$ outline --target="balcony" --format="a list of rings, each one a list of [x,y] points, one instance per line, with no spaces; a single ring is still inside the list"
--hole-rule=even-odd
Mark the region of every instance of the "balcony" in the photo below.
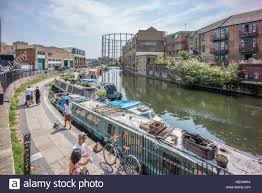
[[[257,30],[255,29],[251,30],[240,30],[239,32],[239,36],[242,37],[250,37],[248,36],[255,37],[257,34]]]
[[[228,33],[223,33],[218,35],[212,34],[210,38],[212,42],[215,41],[225,40],[228,39],[229,35]]]
[[[228,53],[228,48],[220,49],[218,49],[210,48],[210,54],[224,54]]]
[[[262,64],[262,60],[258,59],[256,59],[250,58],[252,59],[244,60],[239,60],[239,64],[242,65],[261,65]]]
[[[239,50],[240,53],[255,53],[257,50],[257,46],[256,45],[250,46],[240,45]]]

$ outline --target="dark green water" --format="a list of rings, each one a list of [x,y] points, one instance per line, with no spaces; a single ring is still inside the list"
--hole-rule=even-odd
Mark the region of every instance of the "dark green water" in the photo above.
[[[117,87],[122,93],[125,98],[138,100],[142,102],[150,103],[157,114],[161,115],[164,120],[170,125],[179,128],[189,130],[187,131],[198,133],[205,137],[219,141],[242,150],[256,154],[262,155],[262,99],[246,96],[228,96],[221,94],[211,92],[187,89],[178,86],[167,82],[152,79],[139,76],[134,76],[123,72],[118,69],[111,69],[103,75],[103,79],[115,83]]]

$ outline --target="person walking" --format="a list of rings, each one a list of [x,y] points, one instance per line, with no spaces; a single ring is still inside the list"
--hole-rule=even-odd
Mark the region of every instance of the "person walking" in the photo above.
[[[41,95],[39,87],[37,86],[35,90],[35,98],[36,104],[39,104],[40,102],[40,97]]]
[[[79,149],[81,150],[81,154],[82,158],[84,158],[90,161],[91,162],[93,161],[91,157],[89,155],[86,150],[85,141],[87,137],[86,133],[82,132],[80,132],[78,136],[78,143],[72,148],[75,149]]]
[[[81,150],[79,149],[74,149],[71,154],[70,158],[69,167],[69,175],[85,175],[87,174],[85,170],[80,167],[83,166],[87,164],[88,163],[87,159],[85,162],[80,162],[81,158]]]
[[[81,159],[79,161],[79,165],[81,166],[81,170],[83,171],[87,171],[84,173],[88,173],[87,166],[86,168],[87,163],[93,163],[93,160],[89,155],[86,150],[85,141],[87,137],[87,136],[84,132],[80,132],[78,136],[78,140],[77,144],[73,147],[73,150],[79,149],[81,153]]]
[[[64,105],[64,116],[65,122],[64,127],[66,127],[67,120],[69,123],[69,129],[71,129],[71,115],[72,113],[71,108],[71,104],[70,104],[68,99],[66,99],[66,101]]]
[[[29,85],[25,92],[26,98],[25,104],[28,108],[29,107],[33,98],[33,92],[30,86]]]

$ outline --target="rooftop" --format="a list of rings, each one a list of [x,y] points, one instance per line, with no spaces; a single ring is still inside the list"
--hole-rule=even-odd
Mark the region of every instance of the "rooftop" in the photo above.
[[[258,9],[258,10],[251,11],[238,14],[229,16],[229,17],[223,19],[211,24],[197,30],[189,35],[189,37],[191,37],[197,32],[201,34],[215,29],[221,27],[229,26],[238,24],[247,23],[251,22],[258,21],[262,20],[262,9]]]

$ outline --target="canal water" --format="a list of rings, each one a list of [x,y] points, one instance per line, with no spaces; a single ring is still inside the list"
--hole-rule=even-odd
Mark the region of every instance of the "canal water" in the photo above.
[[[104,73],[101,78],[104,81],[112,82],[116,85],[119,91],[123,94],[123,98],[138,100],[142,102],[151,104],[155,112],[161,116],[170,126],[187,130],[191,132],[197,133],[203,136],[226,144],[239,149],[245,151],[258,155],[262,155],[262,99],[246,96],[227,96],[222,94],[204,91],[182,88],[176,85],[167,82],[139,76],[135,76],[124,72],[118,68],[110,68],[110,70]]]

